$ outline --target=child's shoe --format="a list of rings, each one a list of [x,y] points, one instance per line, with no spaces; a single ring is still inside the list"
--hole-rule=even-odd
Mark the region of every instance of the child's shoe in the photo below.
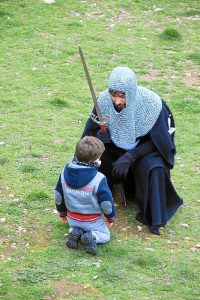
[[[89,254],[97,255],[98,251],[98,246],[97,248],[96,240],[93,236],[91,231],[89,231],[85,232],[81,237],[81,240],[84,245],[84,246],[86,250],[86,252],[91,253]]]
[[[77,227],[74,227],[70,233],[69,233],[67,242],[66,243],[67,246],[71,248],[76,249],[78,248],[78,243],[80,238],[82,234],[82,230]]]

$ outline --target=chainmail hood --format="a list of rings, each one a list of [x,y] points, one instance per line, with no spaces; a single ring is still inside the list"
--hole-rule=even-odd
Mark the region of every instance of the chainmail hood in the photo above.
[[[108,90],[107,90],[100,94],[98,101],[101,112],[103,117],[107,115],[109,116],[109,121],[107,125],[108,127],[113,141],[116,145],[128,143],[132,144],[135,143],[137,138],[146,135],[152,128],[156,122],[158,118],[162,108],[162,102],[159,96],[155,93],[143,87],[137,85],[137,81],[135,75],[133,71],[127,67],[117,67],[113,69],[110,75],[108,83],[108,88],[115,91],[119,91],[125,93],[126,97],[126,106],[121,112],[117,112],[113,105],[112,98]]]

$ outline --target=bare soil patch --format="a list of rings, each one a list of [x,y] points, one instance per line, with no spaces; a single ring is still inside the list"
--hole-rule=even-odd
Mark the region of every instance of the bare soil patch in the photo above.
[[[116,232],[119,236],[123,237],[142,238],[146,238],[150,235],[152,236],[147,230],[146,226],[140,223],[136,220],[136,215],[138,211],[136,205],[127,205],[126,207],[122,206],[119,206],[116,208],[117,212],[117,216],[115,221],[112,227],[111,226],[111,231]]]
[[[84,299],[87,299],[87,295],[91,297],[92,295],[93,299],[101,300],[104,300],[105,298],[101,292],[97,289],[91,285],[87,284],[84,284],[76,282],[70,282],[67,280],[63,279],[55,282],[52,282],[52,286],[54,287],[55,291],[55,295],[53,296],[46,295],[43,300],[53,300],[68,299],[72,297],[84,296]]]
[[[190,70],[189,68],[186,72],[184,77],[183,78],[183,83],[187,84],[188,85],[195,85],[200,86],[200,73],[195,70]]]

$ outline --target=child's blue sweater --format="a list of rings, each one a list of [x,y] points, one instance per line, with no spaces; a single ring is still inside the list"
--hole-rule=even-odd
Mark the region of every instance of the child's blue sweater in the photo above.
[[[98,172],[95,166],[85,166],[73,163],[66,165],[58,180],[54,193],[55,202],[57,210],[63,215],[67,213],[72,213],[84,215],[99,215],[104,214],[108,221],[112,222],[115,216],[115,211],[113,198],[110,190],[108,186],[106,177],[102,173]]]

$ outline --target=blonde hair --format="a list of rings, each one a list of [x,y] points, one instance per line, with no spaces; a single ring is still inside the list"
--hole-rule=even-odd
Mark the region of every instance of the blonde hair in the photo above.
[[[76,149],[75,154],[78,160],[78,161],[88,163],[93,162],[99,158],[100,158],[105,149],[105,147],[103,143],[98,138],[91,136],[86,136],[80,140],[76,145]]]

